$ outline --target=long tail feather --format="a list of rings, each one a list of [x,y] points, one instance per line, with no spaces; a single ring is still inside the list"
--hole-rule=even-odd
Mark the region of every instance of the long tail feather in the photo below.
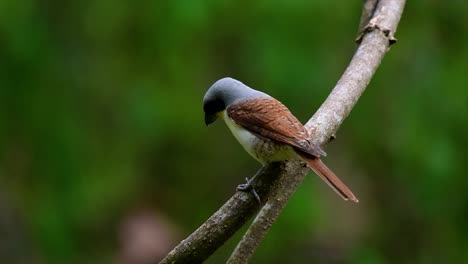
[[[311,169],[324,181],[340,196],[345,200],[350,200],[357,203],[359,201],[349,188],[322,162],[320,158],[315,157],[311,158],[301,154],[302,159],[306,162],[309,168]]]

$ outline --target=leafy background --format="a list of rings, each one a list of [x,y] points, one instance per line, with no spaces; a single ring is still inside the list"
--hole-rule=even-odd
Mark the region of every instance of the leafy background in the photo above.
[[[159,259],[207,218],[233,194],[236,185],[255,172],[260,166],[244,152],[222,123],[206,128],[203,123],[202,98],[208,87],[217,79],[229,75],[282,100],[304,123],[321,104],[352,57],[362,1],[125,1],[121,0],[63,1],[0,0],[0,259],[5,263],[146,263],[150,260]],[[358,205],[343,202],[312,174],[306,179],[252,259],[256,263],[468,263],[468,179],[466,175],[468,132],[468,30],[466,21],[468,6],[464,0],[448,1],[408,1],[397,35],[399,41],[385,58],[367,90],[328,148],[325,162],[350,185],[361,201]],[[222,263],[230,253],[241,233],[216,252],[207,263]]]

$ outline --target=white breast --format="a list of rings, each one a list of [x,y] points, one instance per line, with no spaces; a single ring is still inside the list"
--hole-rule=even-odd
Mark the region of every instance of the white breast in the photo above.
[[[224,111],[223,114],[224,120],[227,125],[231,131],[232,133],[238,141],[250,155],[257,159],[257,156],[255,152],[255,147],[258,142],[258,137],[253,134],[247,130],[233,122],[229,116],[228,116],[226,111]]]

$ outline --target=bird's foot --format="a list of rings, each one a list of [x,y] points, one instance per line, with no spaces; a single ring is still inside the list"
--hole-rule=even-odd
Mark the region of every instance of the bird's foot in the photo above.
[[[246,183],[238,185],[236,189],[239,191],[245,192],[247,193],[251,193],[260,205],[262,204],[259,196],[255,189],[253,188],[253,184],[252,184],[255,179],[255,177],[253,177],[250,179],[249,180],[246,176]]]

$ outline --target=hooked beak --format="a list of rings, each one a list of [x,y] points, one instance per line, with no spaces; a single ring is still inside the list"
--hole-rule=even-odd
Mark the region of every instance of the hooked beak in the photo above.
[[[209,114],[205,113],[205,122],[206,126],[208,126],[212,123],[217,120],[217,114]]]

